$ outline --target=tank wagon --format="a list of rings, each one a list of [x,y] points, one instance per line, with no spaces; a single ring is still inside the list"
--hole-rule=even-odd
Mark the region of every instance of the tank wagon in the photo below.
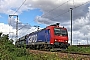
[[[22,37],[17,40],[15,44],[17,45],[15,46],[23,46],[25,43],[26,47],[31,48],[38,49],[47,48],[45,49],[56,48],[64,48],[64,49],[68,48],[69,45],[68,40],[68,33],[66,28],[62,27],[59,26],[59,23],[58,23],[51,25],[46,27],[46,28],[33,32]]]

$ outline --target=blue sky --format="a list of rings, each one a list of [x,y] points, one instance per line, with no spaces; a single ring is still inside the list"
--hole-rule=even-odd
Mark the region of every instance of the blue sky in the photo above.
[[[7,24],[8,22],[8,15],[1,13],[0,12],[1,18],[0,19],[0,23],[4,23]]]
[[[43,24],[39,24],[36,22],[35,21],[36,16],[40,16],[44,13],[39,10],[41,9],[33,9],[35,10],[31,10],[25,11],[18,15],[19,17],[20,22],[22,22],[24,24],[28,23],[29,24],[32,26],[41,26],[39,27],[43,28],[46,26]],[[6,14],[0,13],[0,14],[2,17],[0,19],[0,23],[3,23],[8,24],[8,17],[10,17]]]
[[[25,11],[19,15],[19,18],[22,23],[28,23],[32,26],[35,26],[36,25],[41,27],[42,28],[46,26],[43,24],[39,24],[36,22],[35,21],[36,16],[40,16],[44,13],[39,10],[41,9],[33,9],[35,10],[31,10]]]

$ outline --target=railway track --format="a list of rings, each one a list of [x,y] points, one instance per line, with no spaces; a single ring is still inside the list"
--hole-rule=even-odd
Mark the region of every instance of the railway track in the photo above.
[[[40,51],[38,52],[42,51],[40,52],[46,52],[51,53],[52,52],[57,53],[61,53],[70,54],[77,55],[81,55],[90,57],[90,53],[86,53],[74,52],[69,52],[64,49],[59,49],[61,50],[57,49],[59,50],[51,50],[53,51],[47,50],[34,50],[33,48],[32,52],[33,50],[36,51]]]
[[[40,54],[40,55],[44,54],[44,55],[48,54],[49,55],[55,55],[56,57],[56,55],[61,58],[63,59],[64,58],[69,59],[69,58],[78,60],[77,59],[80,58],[79,60],[83,60],[81,59],[86,60],[90,60],[90,54],[86,54],[71,52],[73,53],[68,52],[56,51],[50,52],[52,51],[48,51],[42,50],[44,51],[40,50],[30,50],[30,53],[32,53],[36,55]]]
[[[59,53],[65,53],[74,54],[83,55],[90,56],[90,54],[89,53],[85,53],[73,52],[62,52],[62,51]]]
[[[90,47],[90,45],[73,45],[71,46],[83,47]]]

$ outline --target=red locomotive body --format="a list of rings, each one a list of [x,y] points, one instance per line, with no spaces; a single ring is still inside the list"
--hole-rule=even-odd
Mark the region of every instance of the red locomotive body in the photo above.
[[[67,29],[63,27],[59,27],[59,23],[56,23],[58,24],[48,26],[46,29],[50,29],[50,44],[53,45],[54,45],[54,47],[67,48],[69,46],[68,41],[68,34]]]

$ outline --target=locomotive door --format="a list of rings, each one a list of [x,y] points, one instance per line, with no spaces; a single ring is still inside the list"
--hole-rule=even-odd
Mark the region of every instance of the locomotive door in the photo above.
[[[48,29],[49,30],[45,30],[45,41],[46,43],[50,42],[50,30]]]

